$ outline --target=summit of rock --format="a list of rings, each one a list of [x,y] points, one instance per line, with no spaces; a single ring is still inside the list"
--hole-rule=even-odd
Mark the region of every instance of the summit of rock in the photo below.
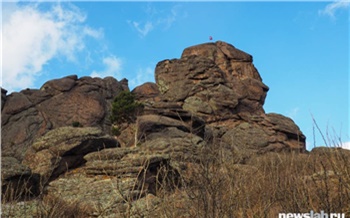
[[[215,60],[219,58],[225,58],[231,60],[247,62],[252,62],[253,60],[252,56],[236,48],[232,45],[228,43],[222,41],[218,41],[214,43],[208,43],[192,46],[185,49],[184,50],[181,56],[181,58],[194,55],[196,56],[200,56],[208,58]]]
[[[207,122],[229,119],[240,113],[264,114],[263,105],[269,88],[263,83],[259,73],[252,63],[252,56],[244,52],[225,42],[219,41],[215,43],[207,43],[194,46],[185,49],[180,59],[165,60],[158,63],[155,70],[156,82],[161,93],[162,101],[169,102],[178,102],[185,109],[204,118]]]

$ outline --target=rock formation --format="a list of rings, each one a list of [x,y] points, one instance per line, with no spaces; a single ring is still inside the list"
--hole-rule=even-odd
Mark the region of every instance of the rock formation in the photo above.
[[[61,127],[50,131],[42,137],[38,138],[26,152],[23,162],[23,164],[29,167],[34,174],[39,174],[45,183],[54,179],[66,171],[73,169],[82,165],[86,162],[83,157],[87,154],[107,148],[119,147],[118,143],[112,136],[104,136],[100,128],[92,127],[78,128],[70,127]]]
[[[229,146],[239,149],[253,149],[261,152],[279,150],[305,150],[305,137],[291,119],[277,114],[265,114],[263,107],[267,92],[269,88],[264,84],[257,70],[252,63],[252,56],[224,42],[219,41],[215,43],[209,43],[193,46],[185,49],[180,59],[165,60],[158,63],[155,70],[156,82],[159,89],[159,95],[154,90],[151,95],[147,92],[142,90],[148,90],[156,85],[147,84],[137,87],[134,91],[146,105],[146,113],[162,114],[169,116],[170,110],[174,117],[182,117],[177,114],[190,113],[193,118],[197,117],[204,120],[207,126],[207,134],[215,134],[211,137],[219,138]]]
[[[2,134],[1,143],[3,156],[11,156],[16,158],[21,161],[27,149],[35,139],[43,135],[50,130],[64,126],[72,126],[73,121],[74,122],[87,127],[92,126],[99,127],[105,130],[109,130],[109,125],[108,115],[112,100],[119,91],[128,90],[127,85],[127,81],[125,80],[119,82],[113,78],[109,77],[104,79],[84,77],[78,79],[77,76],[68,76],[61,79],[57,79],[46,82],[39,90],[28,89],[12,93],[6,97],[6,102],[3,106],[2,111]]]
[[[245,53],[224,42],[209,43],[195,46],[185,49],[180,59],[162,61],[156,65],[156,81],[164,101],[177,102],[181,102],[183,108],[195,114],[202,115],[208,122],[231,119],[236,113],[248,112],[254,114],[264,114],[263,105],[269,87],[262,83],[262,79],[252,63],[252,56]]]
[[[2,137],[2,155],[8,162],[2,164],[7,167],[11,162],[16,168],[12,174],[5,170],[1,177],[8,183],[19,174],[28,175],[32,174],[47,182],[44,195],[67,202],[72,202],[85,208],[90,208],[87,212],[89,216],[115,217],[131,208],[137,208],[148,198],[153,206],[160,202],[158,190],[165,189],[173,193],[175,189],[192,184],[196,180],[191,173],[205,158],[215,161],[217,153],[210,153],[214,148],[225,151],[221,155],[234,164],[244,165],[251,156],[272,152],[289,151],[305,152],[305,137],[294,122],[290,118],[277,114],[265,114],[263,106],[269,88],[264,84],[257,70],[252,63],[252,56],[224,42],[219,42],[198,45],[185,49],[180,59],[165,60],[158,63],[155,70],[156,83],[146,83],[132,90],[138,100],[144,104],[144,112],[138,115],[136,122],[119,124],[121,132],[119,136],[111,136],[111,124],[108,119],[111,108],[111,102],[120,91],[128,89],[126,80],[118,81],[112,78],[101,79],[97,78],[71,76],[46,82],[39,90],[25,90],[5,96],[6,92],[2,91]],[[71,128],[73,121],[83,127]],[[132,201],[131,206],[125,203]]]

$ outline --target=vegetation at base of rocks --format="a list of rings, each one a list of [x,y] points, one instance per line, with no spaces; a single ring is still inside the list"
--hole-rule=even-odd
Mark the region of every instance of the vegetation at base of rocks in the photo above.
[[[131,122],[135,121],[137,113],[141,111],[143,107],[142,103],[136,102],[134,94],[129,91],[121,91],[115,98],[112,104],[112,114],[110,115],[110,119],[112,123],[121,124],[119,123],[127,122]]]
[[[89,216],[86,214],[84,209],[78,204],[74,203],[67,203],[57,199],[52,198],[48,198],[31,200],[29,201],[22,201],[18,202],[14,201],[10,203],[2,203],[2,217],[20,218],[25,217],[50,218],[56,218],[60,217],[65,218],[85,218]]]
[[[176,180],[174,176],[179,170],[170,169],[164,165],[159,166],[154,177],[155,183],[152,193],[145,193],[129,199],[116,185],[114,190],[124,197],[121,212],[117,217],[205,217],[209,218],[224,217],[278,217],[279,212],[302,212],[307,213],[311,210],[317,211],[346,213],[346,217],[350,215],[350,159],[347,153],[335,148],[319,148],[309,154],[295,153],[269,153],[251,157],[246,164],[236,163],[241,157],[247,155],[236,151],[229,151],[219,147],[208,147],[201,152],[199,162],[180,167],[191,169],[191,175],[179,174]],[[3,215],[11,217],[20,217],[32,215],[36,217],[89,217],[83,207],[76,202],[65,202],[58,199],[46,198],[42,196],[35,200],[17,203],[15,198],[9,202],[2,201]],[[141,178],[145,178],[147,169],[139,172],[140,186],[146,189],[148,184]],[[109,208],[103,208],[96,217],[114,217],[107,216]],[[231,153],[236,158],[227,158]],[[112,178],[106,174],[107,181]],[[147,164],[144,169],[151,168]],[[112,185],[106,181],[104,185]],[[111,207],[115,204],[110,202]]]
[[[336,211],[349,213],[350,197],[350,190],[348,185],[350,181],[349,166],[348,156],[341,154],[330,155],[325,152],[323,156],[314,155],[310,156],[296,153],[271,153],[252,158],[249,165],[237,165],[228,161],[216,162],[204,161],[196,172],[197,176],[190,188],[187,191],[189,205],[191,205],[191,217],[278,217],[278,213],[285,212],[302,212],[306,213],[311,210],[316,211],[325,211],[329,213]],[[334,173],[323,173],[328,171]]]
[[[80,122],[76,121],[73,121],[72,123],[72,127],[83,127],[83,126]]]
[[[117,136],[119,136],[121,133],[120,128],[115,126],[113,126],[112,125],[111,130],[112,135]]]
[[[122,189],[126,184],[120,178],[121,174],[111,175],[106,172],[115,172],[120,169],[113,165],[106,165],[105,175],[100,175],[101,185],[108,186],[115,192],[101,193],[108,196],[114,194],[123,200],[117,204],[115,198],[97,208],[92,208],[84,205],[85,201],[65,200],[46,195],[42,185],[39,196],[32,198],[30,189],[16,190],[8,187],[2,197],[2,211],[4,217],[152,217],[165,217],[169,218],[186,217],[210,218],[225,217],[278,217],[278,213],[308,213],[312,210],[316,212],[333,213],[345,213],[345,217],[350,216],[350,152],[336,147],[323,147],[315,148],[309,153],[301,153],[294,151],[277,153],[271,152],[260,154],[252,153],[248,150],[239,150],[216,143],[212,144],[208,143],[199,152],[185,160],[174,160],[170,158],[157,165],[153,165],[161,156],[146,154],[142,155],[143,165],[138,171],[136,180],[131,182],[132,188],[126,192]],[[97,161],[106,160],[112,162],[121,161],[113,158],[112,151],[103,150],[96,152]],[[27,199],[19,198],[24,192]],[[118,148],[125,151],[129,148]]]

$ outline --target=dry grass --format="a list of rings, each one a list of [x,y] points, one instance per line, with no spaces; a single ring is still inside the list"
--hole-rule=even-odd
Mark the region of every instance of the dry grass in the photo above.
[[[335,148],[331,149],[318,149],[308,154],[294,152],[257,154],[252,156],[243,164],[239,164],[236,160],[240,160],[240,154],[217,145],[204,148],[194,162],[190,163],[185,163],[183,171],[169,167],[168,163],[160,164],[155,168],[146,162],[144,166],[144,170],[140,171],[138,178],[139,183],[135,187],[141,189],[142,194],[135,198],[125,197],[125,204],[126,210],[118,215],[118,217],[198,217],[202,218],[241,217],[278,217],[278,213],[306,213],[312,210],[317,212],[322,211],[326,213],[345,213],[347,218],[350,214],[350,152]],[[88,217],[85,210],[76,202],[64,202],[57,198],[49,198],[41,191],[39,196],[27,203],[18,198],[18,193],[24,193],[29,190],[18,190],[3,187],[3,191],[2,210],[4,217]],[[23,213],[18,216],[19,206]],[[150,204],[157,199],[158,204]],[[117,188],[116,192],[123,192]],[[99,217],[104,217],[102,212]],[[149,182],[151,177],[153,183]],[[119,195],[124,196],[124,192]]]
[[[1,217],[21,218],[24,217],[47,218],[67,217],[72,218],[83,218],[87,217],[85,210],[81,208],[77,202],[73,202],[69,203],[63,201],[59,199],[45,196],[43,199],[39,197],[32,199],[24,201],[15,200],[15,199],[10,202],[2,200],[1,211]]]
[[[193,180],[181,189],[183,196],[175,202],[164,201],[162,206],[164,217],[205,217],[209,218],[224,217],[278,217],[278,213],[298,212],[323,211],[327,213],[336,212],[350,214],[350,173],[349,156],[339,151],[331,154],[327,151],[322,154],[272,153],[254,157],[249,161],[249,165],[243,165],[217,160],[207,160],[198,164],[192,175]],[[182,210],[182,215],[177,214],[175,210]]]

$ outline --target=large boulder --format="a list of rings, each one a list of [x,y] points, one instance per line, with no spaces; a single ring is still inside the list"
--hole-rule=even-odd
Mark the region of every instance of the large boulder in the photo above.
[[[85,163],[84,156],[89,153],[107,148],[115,147],[119,146],[118,142],[112,137],[104,135],[101,129],[94,127],[77,128],[71,127],[62,127],[50,131],[43,136],[37,139],[27,151],[24,158],[23,163],[31,169],[33,173],[39,174],[45,183],[54,179],[63,173],[73,168],[76,168]]]
[[[60,127],[67,126],[72,126],[72,122],[85,127],[93,126],[102,128],[107,133],[110,129],[110,123],[108,119],[108,115],[111,108],[111,103],[116,95],[123,90],[128,90],[127,84],[127,80],[118,81],[110,76],[103,79],[99,78],[83,77],[79,79],[74,75],[49,81],[44,84],[39,90],[27,89],[18,93],[16,92],[12,93],[6,97],[6,102],[3,106],[2,111],[2,136],[1,140],[2,152],[3,156],[12,156],[21,161],[27,148],[31,145],[35,139],[43,135],[50,130]]]
[[[159,132],[164,133],[167,129],[172,128],[178,129],[184,132],[196,134],[201,137],[203,137],[205,124],[199,119],[194,117],[190,120],[177,119],[165,116],[155,115],[143,115],[138,118],[137,123],[137,137],[138,141],[147,141],[152,133]],[[162,135],[158,136],[161,137]]]
[[[157,98],[157,96],[158,98],[160,93],[158,87],[155,83],[149,82],[148,82],[138,86],[131,92],[135,94],[136,99],[141,101],[145,102],[149,100],[153,100],[154,101],[158,100]]]
[[[166,60],[162,61],[157,64],[155,74],[157,84],[162,95],[161,97],[163,101],[174,102],[179,102],[184,109],[204,118],[208,122],[229,119],[235,114],[243,112],[248,112],[252,114],[264,114],[263,106],[267,92],[269,88],[264,84],[258,72],[252,63],[252,57],[249,55],[224,42],[219,41],[215,43],[208,43],[190,47],[185,49],[180,59]]]
[[[235,149],[241,150],[248,149],[253,149],[259,153],[263,153],[271,151],[292,151],[305,152],[305,137],[298,127],[291,119],[279,114],[270,113],[265,115],[246,118],[232,122],[230,128],[227,122],[224,124],[225,128],[222,138],[221,138],[224,143]]]

